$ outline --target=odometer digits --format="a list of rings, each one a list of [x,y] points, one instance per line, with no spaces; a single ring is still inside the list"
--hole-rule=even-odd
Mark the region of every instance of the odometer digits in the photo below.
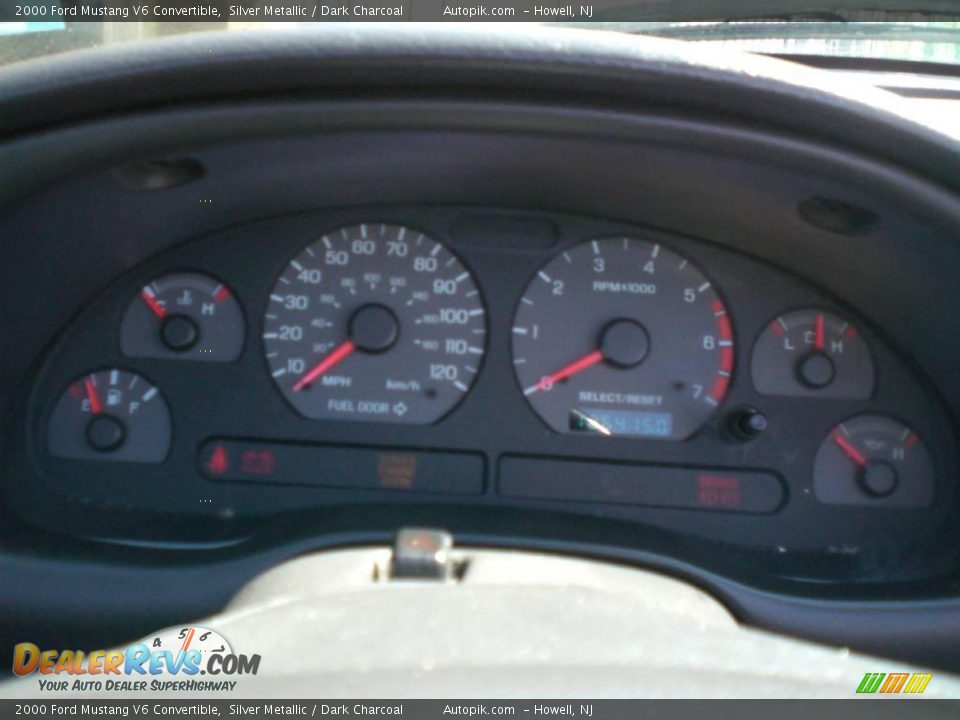
[[[512,333],[514,367],[522,391],[541,418],[555,431],[682,441],[694,433],[723,400],[729,388],[734,362],[733,332],[726,308],[710,281],[689,260],[660,245],[635,238],[615,238],[589,241],[568,249],[548,263],[530,280],[516,312]]]
[[[264,322],[264,347],[271,375],[284,396],[300,413],[309,418],[421,424],[434,423],[453,408],[468,391],[478,371],[485,349],[485,310],[471,273],[446,247],[420,232],[405,227],[381,224],[361,224],[329,232],[302,250],[279,276],[271,292]]]

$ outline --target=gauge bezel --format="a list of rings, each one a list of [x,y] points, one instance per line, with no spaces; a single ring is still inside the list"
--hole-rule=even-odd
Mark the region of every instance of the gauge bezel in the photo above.
[[[848,308],[823,304],[792,304],[779,311],[763,324],[755,334],[746,354],[748,366],[744,369],[745,377],[754,391],[761,397],[804,400],[852,400],[858,402],[871,402],[876,398],[881,381],[879,363],[874,347],[876,342],[868,324],[858,317]],[[785,394],[764,393],[757,389],[754,380],[754,352],[759,341],[768,330],[771,324],[781,317],[800,312],[808,312],[828,314],[847,321],[855,328],[859,337],[865,344],[871,366],[872,382],[870,394],[865,398],[854,398],[847,396],[829,396],[819,395],[814,391],[809,393],[789,395]]]
[[[91,375],[109,372],[115,370],[140,377],[158,392],[159,398],[164,405],[169,426],[169,440],[162,460],[145,462],[104,458],[103,462],[107,462],[113,465],[127,465],[137,467],[144,465],[160,466],[166,463],[171,456],[176,440],[176,423],[174,411],[161,386],[146,373],[122,364],[96,366],[85,372],[73,374],[70,379],[62,385],[59,392],[51,396],[42,413],[38,425],[38,435],[39,447],[46,456],[60,461],[90,463],[102,462],[94,457],[86,458],[53,455],[49,445],[50,424],[55,410],[61,399],[69,390],[72,385]]]
[[[437,232],[424,229],[417,224],[399,219],[355,219],[347,222],[335,223],[311,232],[308,240],[297,245],[296,249],[286,257],[282,263],[278,263],[259,305],[260,313],[258,332],[258,352],[265,377],[274,390],[297,417],[312,423],[333,422],[346,422],[372,426],[381,425],[387,426],[406,425],[413,427],[431,427],[443,422],[457,411],[471,394],[482,376],[489,352],[491,327],[490,313],[485,293],[476,273],[466,258],[453,247],[448,237],[439,237]],[[460,391],[459,398],[446,410],[429,423],[399,423],[382,420],[370,420],[350,418],[312,417],[302,412],[290,399],[271,375],[266,338],[267,318],[271,305],[270,295],[279,283],[279,279],[294,260],[325,237],[342,230],[349,230],[361,225],[398,227],[420,234],[425,239],[437,244],[455,258],[469,275],[470,280],[477,291],[477,301],[483,309],[482,318],[484,332],[482,338],[481,354],[466,390]]]
[[[173,356],[169,357],[137,356],[128,355],[123,351],[121,325],[128,309],[138,298],[143,288],[158,279],[174,275],[201,275],[217,282],[230,290],[231,296],[236,303],[242,321],[240,350],[236,357],[230,360],[216,361],[215,364],[232,365],[240,364],[248,350],[251,333],[250,319],[243,298],[234,286],[216,272],[200,264],[192,266],[174,266],[152,275],[137,275],[141,278],[138,284],[130,290],[127,304],[123,306],[118,318],[118,329],[116,339],[117,351],[120,357],[128,361],[151,360],[197,363],[195,358]]]
[[[924,434],[911,423],[898,414],[866,408],[861,411],[845,416],[828,429],[814,452],[811,465],[811,488],[818,503],[826,506],[859,507],[881,510],[923,510],[934,507],[943,497],[943,482],[941,478],[941,463],[929,444]],[[833,433],[842,425],[863,418],[875,419],[880,418],[902,426],[915,434],[927,457],[932,475],[931,479],[930,502],[925,505],[903,504],[890,500],[895,498],[895,489],[889,496],[873,497],[864,492],[860,502],[829,502],[822,499],[816,492],[816,467],[818,458],[824,446],[828,444]]]
[[[641,230],[619,233],[609,233],[576,238],[564,244],[545,257],[529,275],[522,286],[509,320],[509,360],[513,370],[514,385],[531,414],[552,433],[564,437],[578,437],[588,441],[598,440],[605,443],[613,441],[647,443],[686,443],[698,435],[709,424],[716,423],[735,388],[741,361],[738,355],[742,350],[738,337],[737,322],[724,292],[710,272],[703,269],[703,264],[686,250],[678,250],[670,240]],[[657,245],[687,263],[706,280],[723,309],[723,315],[727,320],[731,343],[729,347],[730,367],[721,399],[714,404],[706,403],[711,409],[698,426],[685,436],[676,438],[619,434],[604,435],[589,433],[560,432],[543,417],[529,397],[525,396],[525,389],[516,369],[515,360],[517,356],[516,335],[513,331],[524,299],[539,275],[567,252],[595,242],[614,242],[625,239],[639,241],[649,245]],[[710,383],[716,381],[722,368],[718,357],[718,367]],[[709,384],[704,386],[704,397],[710,393]],[[714,310],[715,321],[719,322]]]

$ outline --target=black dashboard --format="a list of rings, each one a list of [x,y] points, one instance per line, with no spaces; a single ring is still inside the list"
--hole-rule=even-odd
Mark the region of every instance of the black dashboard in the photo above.
[[[639,226],[561,214],[475,208],[372,207],[314,213],[244,224],[189,241],[139,264],[112,283],[62,333],[33,381],[25,415],[14,423],[28,436],[6,453],[10,469],[28,480],[12,485],[11,504],[23,517],[50,528],[93,537],[149,541],[224,542],[255,534],[262,522],[291,511],[368,503],[525,508],[642,524],[764,556],[768,572],[813,580],[882,581],[920,579],[944,569],[938,550],[949,536],[956,472],[951,424],[932,385],[885,335],[881,320],[868,318],[798,277],[708,242]]]
[[[33,89],[8,96],[0,158],[4,365],[1,385],[5,610],[13,632],[56,614],[68,586],[84,598],[56,633],[126,635],[215,610],[248,578],[284,558],[319,547],[383,542],[401,525],[444,526],[463,544],[535,548],[653,566],[689,578],[722,598],[746,623],[954,668],[958,555],[956,411],[960,403],[957,227],[956,149],[948,140],[888,112],[884,94],[821,88],[825,74],[755,57],[720,68],[665,43],[636,39],[595,42],[577,33],[486,41],[454,35],[425,45],[419,31],[397,30],[390,42],[371,30],[317,44],[296,34],[284,47],[259,46],[257,37],[166,40],[133,63],[120,51],[94,58],[95,73],[63,65],[63,86],[27,68],[0,81]],[[194,589],[157,608],[156,594],[191,577]],[[242,72],[254,52],[263,77]]]

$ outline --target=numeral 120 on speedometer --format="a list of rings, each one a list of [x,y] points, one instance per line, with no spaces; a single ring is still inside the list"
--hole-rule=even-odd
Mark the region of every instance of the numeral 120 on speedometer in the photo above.
[[[299,252],[281,272],[270,294],[263,326],[264,351],[273,380],[291,405],[308,418],[418,424],[433,423],[449,412],[470,389],[485,353],[485,308],[471,273],[449,249],[421,232],[402,226],[371,223],[351,226],[328,232]]]

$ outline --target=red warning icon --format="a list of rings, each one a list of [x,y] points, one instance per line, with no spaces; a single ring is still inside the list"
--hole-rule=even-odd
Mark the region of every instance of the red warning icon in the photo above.
[[[217,444],[214,448],[206,464],[206,468],[209,473],[214,476],[221,476],[229,470],[229,459],[227,451],[223,444]]]

